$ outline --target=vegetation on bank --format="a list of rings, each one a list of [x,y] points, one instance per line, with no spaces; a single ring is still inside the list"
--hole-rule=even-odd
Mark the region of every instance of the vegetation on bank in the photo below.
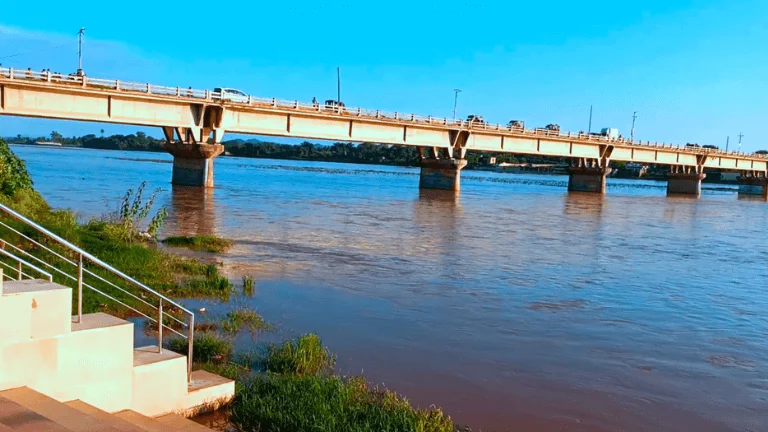
[[[232,245],[232,241],[211,235],[197,235],[193,236],[172,236],[161,241],[168,246],[177,247],[184,247],[192,250],[205,251],[213,253],[217,253],[226,252]]]
[[[437,408],[416,409],[404,398],[389,390],[370,386],[364,377],[347,377],[334,375],[335,356],[325,347],[317,335],[309,334],[277,344],[261,344],[249,353],[234,353],[232,330],[250,330],[245,321],[233,320],[231,313],[219,319],[222,325],[208,326],[208,330],[195,337],[194,358],[198,367],[236,380],[236,396],[229,408],[230,421],[236,430],[265,432],[322,431],[358,432],[402,431],[427,432],[453,432],[455,427],[449,417]],[[168,343],[170,349],[185,354],[188,346],[182,338],[175,338]],[[257,315],[254,311],[240,310],[239,314],[250,316]],[[228,332],[209,330],[214,328],[227,329]]]
[[[194,297],[228,298],[231,292],[231,283],[220,275],[216,266],[177,256],[154,247],[154,238],[165,216],[165,209],[159,209],[150,219],[156,191],[147,198],[144,193],[144,185],[126,194],[119,209],[103,217],[79,223],[76,214],[70,210],[52,209],[34,189],[24,163],[11,152],[6,143],[0,139],[0,201],[44,227],[155,290],[168,296],[185,298]],[[37,245],[15,233],[4,230],[3,237],[7,242],[44,260],[71,275],[76,274],[76,256],[46,237],[12,218],[2,214],[0,220],[39,243]],[[124,287],[114,276],[85,260],[85,268],[96,274],[87,276],[89,284],[130,305],[137,306],[140,301],[130,295],[116,289],[100,278]],[[123,316],[130,315],[129,311],[88,288],[84,288],[83,309],[85,313],[104,311]],[[51,269],[55,282],[75,288],[76,281]],[[15,269],[15,263],[5,258],[1,260]],[[54,250],[58,255],[46,251],[40,245]],[[134,286],[133,295],[141,295]]]

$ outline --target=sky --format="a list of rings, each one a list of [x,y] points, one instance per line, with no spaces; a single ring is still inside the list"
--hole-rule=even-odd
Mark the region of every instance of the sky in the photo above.
[[[78,2],[4,2],[0,28],[0,65],[72,73],[77,67],[77,30],[86,27],[82,64],[88,76],[196,88],[233,87],[255,96],[308,101],[336,98],[336,68],[341,67],[341,96],[346,106],[452,117],[455,87],[462,90],[458,97],[457,116],[482,115],[492,124],[524,119],[528,127],[557,123],[564,130],[576,131],[588,129],[590,104],[593,108],[592,130],[613,126],[629,137],[633,112],[637,111],[635,138],[677,144],[694,143],[724,146],[728,136],[734,150],[741,134],[745,152],[768,148],[768,2],[761,0],[735,0],[551,1],[466,3],[446,1],[434,4],[398,1],[346,3],[293,0],[289,2],[134,1],[120,4],[82,0]],[[47,135],[53,129],[67,136],[91,133],[128,133],[141,130],[160,138],[161,130],[76,122],[0,117],[0,135]]]

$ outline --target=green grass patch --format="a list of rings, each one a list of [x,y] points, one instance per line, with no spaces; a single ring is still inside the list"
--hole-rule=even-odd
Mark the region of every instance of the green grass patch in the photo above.
[[[265,321],[256,311],[246,308],[238,308],[228,313],[221,322],[221,328],[224,332],[236,334],[241,331],[246,331],[253,334],[260,331],[268,331],[273,330],[273,326]]]
[[[295,340],[288,340],[281,344],[272,344],[267,346],[266,354],[263,360],[263,367],[268,372],[282,374],[307,375],[317,375],[332,372],[335,362],[335,355],[331,354],[329,350],[323,346],[320,337],[315,334],[306,334]]]
[[[193,356],[194,362],[203,363],[222,363],[227,361],[232,357],[233,349],[233,344],[231,340],[220,335],[214,332],[199,332],[194,335]],[[180,337],[175,337],[167,341],[167,346],[170,350],[184,355],[188,355],[188,340]]]
[[[268,432],[293,431],[373,432],[394,431],[435,432],[454,432],[454,426],[450,418],[438,409],[421,410],[413,408],[408,401],[392,392],[369,387],[363,377],[349,378],[326,376],[262,374],[239,381],[235,400],[232,405],[230,421],[240,430]]]
[[[210,235],[198,235],[194,236],[175,236],[166,238],[162,242],[168,246],[188,248],[194,250],[199,250],[216,253],[226,252],[232,246],[232,242],[229,240]]]

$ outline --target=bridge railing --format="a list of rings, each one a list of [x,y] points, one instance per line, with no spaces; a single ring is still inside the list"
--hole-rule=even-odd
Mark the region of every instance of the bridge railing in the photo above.
[[[768,155],[747,153],[706,148],[686,146],[622,138],[613,138],[597,134],[564,132],[543,128],[528,129],[505,125],[459,119],[453,119],[348,107],[331,104],[294,101],[249,96],[245,97],[226,95],[214,91],[156,85],[148,83],[143,83],[95,78],[73,74],[64,74],[47,71],[20,70],[0,67],[0,77],[12,80],[24,80],[43,81],[59,84],[133,92],[172,97],[198,99],[272,108],[322,112],[326,114],[369,118],[401,123],[416,123],[457,127],[464,130],[483,131],[505,131],[534,138],[547,137],[563,139],[576,139],[589,142],[598,142],[633,146],[674,149],[678,151],[700,154],[711,154],[750,157],[768,158]]]

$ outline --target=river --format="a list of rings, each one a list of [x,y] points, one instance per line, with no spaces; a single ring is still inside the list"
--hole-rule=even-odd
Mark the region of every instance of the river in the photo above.
[[[285,336],[315,331],[338,356],[340,372],[364,375],[408,396],[417,406],[441,405],[458,423],[495,431],[768,431],[768,297],[763,290],[768,280],[768,242],[765,237],[768,203],[738,198],[732,186],[706,185],[701,199],[666,197],[664,182],[609,179],[607,196],[566,193],[567,177],[464,171],[461,194],[419,191],[417,169],[379,166],[228,158],[216,159],[214,191],[170,187],[171,157],[167,154],[11,146],[24,159],[39,191],[53,206],[74,208],[85,219],[115,208],[124,192],[146,180],[151,188],[162,188],[157,202],[170,210],[163,235],[211,233],[234,240],[232,251],[217,257],[234,280],[248,273],[256,278],[255,296],[234,298],[230,303],[192,302],[217,314],[242,303],[255,308]]]

